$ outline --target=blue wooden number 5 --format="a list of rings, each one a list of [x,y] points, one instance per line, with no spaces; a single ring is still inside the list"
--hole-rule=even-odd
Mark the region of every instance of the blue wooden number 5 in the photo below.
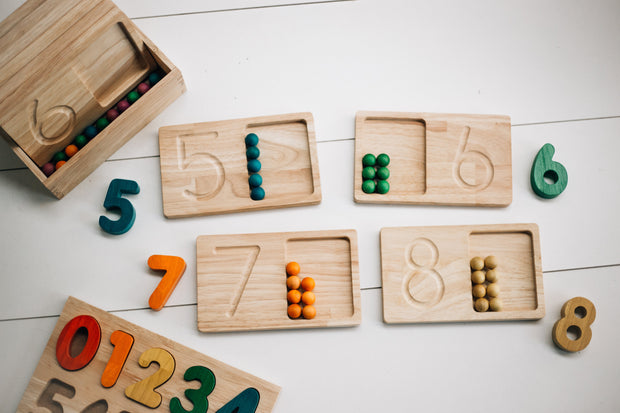
[[[122,198],[122,194],[138,194],[140,190],[139,186],[135,181],[122,179],[113,179],[110,184],[103,205],[108,211],[113,210],[120,210],[120,218],[114,221],[104,216],[100,216],[99,221],[100,227],[106,232],[115,235],[119,235],[128,231],[132,226],[135,220],[136,214],[134,207],[129,200]]]

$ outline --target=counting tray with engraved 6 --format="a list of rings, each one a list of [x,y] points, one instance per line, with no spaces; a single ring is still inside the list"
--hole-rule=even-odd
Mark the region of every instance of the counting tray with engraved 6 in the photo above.
[[[499,224],[495,225],[417,227],[394,227],[381,229],[381,256],[384,320],[388,323],[507,320],[540,319],[545,314],[539,234],[537,224]],[[503,304],[501,311],[476,312],[473,303],[470,261],[473,257],[484,257],[494,255],[498,262],[497,268],[500,297]]]
[[[354,201],[360,203],[416,204],[488,206],[508,206],[512,200],[511,124],[509,116],[384,112],[358,112],[356,116],[354,186]],[[390,187],[387,193],[365,193],[362,189],[362,158],[367,154],[379,155],[383,153],[390,157],[388,182]]]

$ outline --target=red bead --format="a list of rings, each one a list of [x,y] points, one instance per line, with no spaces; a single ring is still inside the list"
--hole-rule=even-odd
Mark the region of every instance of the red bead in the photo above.
[[[110,109],[106,114],[106,117],[109,122],[111,122],[115,120],[120,114],[118,110],[114,109]]]
[[[54,164],[50,162],[49,162],[45,164],[44,164],[42,168],[43,173],[48,177],[52,175],[55,170]]]
[[[150,88],[150,86],[145,82],[141,83],[140,83],[137,88],[137,92],[141,95],[144,95]]]
[[[119,102],[118,101],[117,108],[118,112],[121,113],[128,109],[130,106],[129,102],[126,100],[124,99]]]

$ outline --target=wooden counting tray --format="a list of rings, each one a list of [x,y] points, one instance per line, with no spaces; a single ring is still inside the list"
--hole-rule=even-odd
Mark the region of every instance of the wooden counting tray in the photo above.
[[[381,255],[384,319],[386,323],[540,319],[545,315],[539,234],[537,224],[502,224],[497,225],[417,227],[405,227],[383,228],[381,232]],[[503,309],[497,312],[475,312],[473,305],[470,259],[477,256],[484,258],[490,255],[497,256],[499,263],[497,270],[499,277],[498,282]]]
[[[492,206],[508,206],[512,199],[511,125],[509,116],[381,112],[357,112],[356,119],[354,186],[354,201],[361,203],[417,204]],[[373,193],[367,194],[362,191],[362,159],[368,152],[376,156],[385,152],[390,158],[388,182],[391,189],[385,194]]]
[[[313,119],[310,113],[271,116],[163,127],[159,131],[163,202],[165,216],[171,218],[245,211],[261,209],[318,204],[321,200],[320,180]],[[248,178],[245,138],[248,133],[256,133],[259,139],[260,160],[262,167],[259,173],[263,179],[262,187],[266,193],[264,200],[256,201],[251,199]]]
[[[357,237],[355,230],[331,230],[325,231],[202,236],[197,238],[197,270],[198,330],[205,332],[349,326],[361,324],[361,315]],[[301,268],[300,277],[310,276],[317,282],[314,291],[316,297],[315,307],[317,312],[315,319],[290,319],[287,314],[286,264],[292,261],[299,263]]]
[[[186,90],[180,73],[118,8],[109,0],[82,1],[76,0],[41,1],[29,0],[0,24],[0,111],[0,133],[18,156],[44,185],[60,199]],[[63,166],[47,178],[40,168],[50,160],[55,153],[61,151],[88,126],[101,117],[156,69],[164,73],[163,79],[96,136]]]
[[[254,401],[258,395],[258,409],[240,409],[245,412],[271,412],[280,390],[277,386],[204,355],[76,299],[71,296],[67,301],[17,410],[23,413],[44,411],[101,412],[170,412],[171,399],[178,398],[183,407],[191,407],[192,403],[184,395],[186,389],[196,389],[201,386],[197,380],[184,381],[184,374],[190,368],[204,372],[210,369],[215,385],[213,392],[200,395],[208,400],[208,413],[216,412],[242,392],[253,393]],[[82,326],[75,334],[59,339],[64,328],[74,322],[74,318],[81,316],[96,320],[90,327]],[[139,364],[139,359],[147,358],[154,361],[144,367]],[[154,382],[142,392],[137,387],[150,380]],[[119,337],[133,337],[133,344],[128,344]],[[56,356],[60,348],[60,355],[69,354],[67,358]],[[234,406],[228,405],[230,411],[234,411]],[[143,403],[154,403],[150,407]],[[97,329],[101,333],[97,339]]]

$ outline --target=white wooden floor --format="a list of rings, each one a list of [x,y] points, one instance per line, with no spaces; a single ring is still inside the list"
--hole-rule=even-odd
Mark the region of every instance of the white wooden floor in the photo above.
[[[369,0],[320,2],[272,0],[142,1],[120,0],[116,3],[181,70],[189,90],[60,202],[49,195],[4,143],[0,141],[0,255],[2,266],[0,297],[1,412],[15,410],[69,294],[282,387],[275,412],[476,411],[491,409],[504,412],[620,412],[620,328],[620,162],[620,3],[616,0],[574,1],[445,1]],[[195,238],[208,234],[287,231],[350,228],[358,230],[363,317],[360,327],[204,335],[196,329]],[[382,322],[379,229],[390,226],[514,223],[535,221],[540,227],[547,316],[538,322],[464,323],[390,326]],[[317,206],[172,220],[163,217],[157,133],[159,126],[294,112],[312,111],[316,123],[323,201]],[[353,201],[354,116],[357,110],[377,110],[506,114],[512,117],[513,203],[507,208],[357,205]],[[568,355],[552,344],[551,330],[565,301],[576,296],[588,297],[598,308],[591,344],[582,352]],[[97,226],[107,188],[113,177],[137,180],[142,192],[131,199],[138,215],[133,228],[122,237],[105,236]],[[569,172],[567,191],[554,200],[541,200],[530,189],[529,172],[536,152],[547,142],[556,146],[556,158]],[[147,299],[159,280],[146,266],[147,257],[156,253],[183,256],[189,267],[165,308],[158,314],[147,308]],[[0,20],[9,15],[22,0],[2,0]],[[290,364],[304,354],[303,375]]]

